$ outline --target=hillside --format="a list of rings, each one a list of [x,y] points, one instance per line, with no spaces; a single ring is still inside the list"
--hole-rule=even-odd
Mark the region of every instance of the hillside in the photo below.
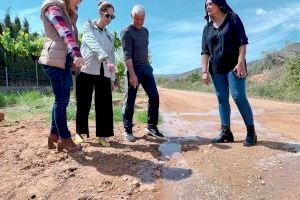
[[[287,101],[300,101],[300,82],[299,84],[300,76],[300,42],[286,44],[282,49],[267,52],[263,52],[264,58],[247,63],[248,69],[248,93],[250,96],[254,96]],[[196,69],[179,74],[167,76],[168,77],[160,77],[157,79],[160,86],[168,88],[187,90],[192,90],[208,92],[214,91],[212,85],[208,86],[204,85],[201,81],[200,72],[201,68],[196,68]]]

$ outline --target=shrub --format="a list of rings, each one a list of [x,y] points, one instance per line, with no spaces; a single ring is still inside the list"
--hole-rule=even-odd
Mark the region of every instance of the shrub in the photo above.
[[[287,65],[287,74],[286,79],[289,85],[288,88],[291,93],[295,94],[299,94],[300,92],[300,55],[297,56],[289,59]]]

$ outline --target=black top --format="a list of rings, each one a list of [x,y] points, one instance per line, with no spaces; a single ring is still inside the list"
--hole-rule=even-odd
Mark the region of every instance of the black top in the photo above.
[[[219,28],[215,28],[212,22],[209,23],[204,27],[202,39],[202,50],[201,54],[207,54],[209,57],[209,70],[211,74],[219,74],[226,73],[232,70],[236,65],[238,63],[239,47],[243,45],[248,44],[248,39],[245,33],[244,27],[238,15],[234,13],[228,13],[224,21]]]
[[[143,27],[141,29],[137,29],[132,25],[130,25],[122,31],[121,35],[122,47],[123,47],[124,59],[126,60],[131,58],[134,65],[145,64],[149,64],[148,58],[148,54],[149,34],[147,28]]]

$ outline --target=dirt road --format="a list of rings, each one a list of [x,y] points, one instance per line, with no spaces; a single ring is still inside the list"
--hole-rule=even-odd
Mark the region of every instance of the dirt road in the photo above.
[[[231,144],[218,144],[214,145],[210,144],[209,138],[215,137],[219,126],[219,121],[216,98],[211,94],[161,89],[160,91],[162,108],[164,115],[164,122],[163,127],[171,136],[190,137],[190,139],[183,144],[181,153],[174,154],[168,165],[180,167],[185,167],[191,169],[193,173],[189,179],[182,180],[180,184],[163,181],[161,188],[161,192],[159,197],[169,199],[300,199],[300,104],[283,103],[258,99],[251,99],[259,142],[257,146],[248,148],[244,147],[242,143],[245,138],[245,129],[242,119],[233,102],[231,102],[232,112],[232,128],[236,142]]]
[[[134,133],[139,139],[134,143],[129,143],[123,140],[121,124],[115,125],[115,137],[110,139],[111,147],[107,148],[101,148],[96,145],[94,137],[86,140],[82,153],[58,153],[54,150],[47,150],[46,139],[48,132],[48,123],[45,116],[37,116],[11,125],[4,122],[0,122],[0,199],[75,199],[86,200],[109,199],[159,199],[163,200],[215,199],[300,199],[300,104],[283,103],[257,99],[251,99],[259,142],[257,146],[246,148],[242,143],[245,137],[245,128],[236,107],[232,103],[232,128],[236,142],[228,144],[211,144],[210,139],[216,136],[219,126],[219,120],[216,99],[213,94],[160,89],[161,111],[163,122],[160,127],[167,136],[167,140],[160,140],[145,136],[144,125],[137,124],[134,128]],[[137,107],[145,107],[147,99],[139,99]],[[90,122],[92,131],[94,131],[94,124]],[[74,122],[70,122],[70,127],[74,127]]]

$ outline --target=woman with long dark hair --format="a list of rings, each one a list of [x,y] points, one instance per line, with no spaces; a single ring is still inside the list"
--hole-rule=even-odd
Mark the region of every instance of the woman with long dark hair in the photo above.
[[[230,128],[230,115],[231,111],[229,101],[229,91],[243,118],[247,131],[247,136],[244,143],[245,146],[251,146],[256,144],[257,140],[257,136],[255,132],[253,116],[252,110],[246,95],[246,77],[247,73],[245,56],[246,54],[246,46],[248,43],[248,39],[245,33],[243,24],[239,17],[230,7],[225,0],[206,0],[205,6],[207,25],[204,27],[202,41],[202,79],[205,84],[209,84],[210,80],[209,75],[210,74],[214,85],[219,105],[219,112],[221,120],[221,131],[218,137],[214,138],[212,141],[213,143],[230,142],[234,142],[234,138]]]

